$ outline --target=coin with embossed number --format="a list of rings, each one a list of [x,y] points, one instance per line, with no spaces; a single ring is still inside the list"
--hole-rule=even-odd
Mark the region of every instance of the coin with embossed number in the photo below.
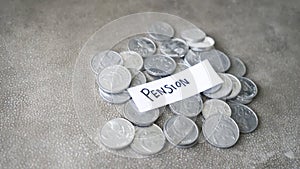
[[[206,140],[212,145],[219,148],[227,148],[232,146],[236,143],[239,138],[239,130],[238,126],[235,121],[231,118],[225,115],[216,114],[216,115],[211,116],[207,119],[204,122],[202,128],[202,132]]]
[[[181,37],[187,41],[194,42],[200,42],[204,40],[206,36],[206,33],[200,29],[198,28],[194,28],[192,29],[188,29],[181,32]]]
[[[206,100],[203,105],[202,116],[206,119],[215,114],[219,114],[226,115],[230,117],[232,112],[228,104],[225,102],[221,100],[217,99],[209,99],[211,100]]]
[[[203,94],[208,97],[211,98],[221,98],[226,96],[232,91],[232,87],[233,85],[231,80],[227,75],[223,73],[220,73],[218,74],[223,81],[221,88],[214,93],[208,93],[204,91]]]
[[[226,75],[231,79],[233,85],[231,93],[227,96],[223,98],[222,99],[226,100],[234,98],[240,93],[241,89],[241,83],[238,78],[233,75],[227,73]]]
[[[123,60],[119,53],[116,52],[111,50],[108,50],[100,52],[93,57],[91,61],[91,67],[94,73],[98,74],[105,68],[114,65],[121,65],[123,64]]]
[[[123,91],[128,88],[131,82],[131,75],[128,69],[120,65],[115,65],[106,68],[99,73],[101,74],[98,74],[98,83],[100,88],[104,91],[108,93],[119,93]]]
[[[171,39],[174,35],[174,31],[173,27],[169,24],[165,22],[158,21],[150,25],[150,27],[148,29],[148,33],[150,37],[158,41],[163,41]]]
[[[197,95],[192,96],[188,98],[178,101],[169,105],[170,108],[173,113],[179,115],[183,115],[190,118],[195,117],[199,114],[200,114],[201,110],[202,110],[203,104],[201,97],[198,93]]]
[[[159,55],[153,55],[155,56],[145,58],[144,63],[144,67],[147,72],[151,75],[156,76],[166,76],[171,74],[175,71],[176,67],[176,62],[170,57],[158,54]]]
[[[142,69],[143,65],[143,59],[137,52],[131,51],[124,51],[119,54],[122,56],[123,60],[123,66],[127,68],[133,68],[138,70]]]
[[[133,101],[131,100],[125,104],[124,111],[124,117],[133,123],[138,126],[148,126],[154,123],[158,118],[160,114],[159,111],[159,109],[155,109],[144,112],[140,112]]]
[[[238,77],[239,81],[240,80],[242,88],[240,92],[237,97],[238,98],[241,100],[250,100],[254,98],[257,94],[258,93],[258,89],[256,85],[253,81],[248,78],[244,77]]]
[[[164,134],[160,127],[154,124],[148,127],[136,127],[136,131],[134,139],[131,145],[130,146],[134,151],[143,155],[150,155],[155,154],[161,151],[163,148],[166,142]]]
[[[138,53],[143,57],[145,57],[152,56],[156,51],[156,46],[154,42],[150,39],[145,37],[133,37],[135,38],[131,38],[128,43],[128,48],[130,51],[134,51]]]
[[[128,121],[122,118],[116,118],[107,122],[102,128],[100,134],[100,139],[103,144],[104,145],[109,148],[114,149],[121,149],[126,147],[130,144],[131,144],[134,138],[135,134],[135,129],[133,125]]]
[[[246,67],[242,60],[236,57],[230,57],[231,65],[230,69],[226,72],[232,74],[238,77],[244,76],[246,73]]]
[[[234,102],[230,102],[228,103],[232,110],[232,114],[231,116],[235,121],[239,127],[241,133],[249,133],[253,131],[257,128],[258,124],[258,119],[256,114],[252,109],[245,105]]]
[[[172,144],[176,146],[178,146],[182,148],[188,148],[190,144],[191,145],[195,143],[195,141],[197,141],[199,135],[199,131],[198,127],[194,121],[184,116],[178,115],[169,118],[164,124],[163,130],[168,141]]]
[[[164,54],[171,57],[184,57],[187,52],[189,48],[185,41],[181,39],[177,38],[175,38],[168,41],[163,42],[160,47],[160,52]]]
[[[102,98],[106,101],[110,103],[116,104],[120,104],[124,103],[130,99],[131,98],[128,92],[126,91],[120,92],[122,93],[117,93],[113,94],[105,92],[99,88],[99,93]]]

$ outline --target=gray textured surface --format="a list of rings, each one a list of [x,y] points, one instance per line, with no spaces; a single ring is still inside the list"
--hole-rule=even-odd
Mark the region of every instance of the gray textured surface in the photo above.
[[[300,50],[299,46],[300,42],[299,30],[300,24],[300,1],[296,0],[284,1],[240,1],[234,0],[226,2],[222,0],[208,1],[191,0],[183,1],[83,1],[22,1],[0,1],[0,111],[0,168],[210,168],[299,168],[299,159],[300,149],[299,145],[300,77]],[[107,23],[122,16],[133,13],[147,11],[154,11],[165,12],[177,15],[199,26],[208,34],[215,38],[219,49],[230,55],[238,55],[246,63],[248,70],[247,76],[254,80],[259,85],[259,93],[254,102],[249,105],[258,113],[260,121],[258,129],[252,134],[242,135],[237,144],[232,149],[220,150],[212,147],[206,143],[200,143],[197,147],[185,150],[176,149],[152,158],[140,159],[125,158],[100,150],[85,133],[80,124],[73,106],[72,93],[72,72],[79,53],[85,42],[94,32]]]

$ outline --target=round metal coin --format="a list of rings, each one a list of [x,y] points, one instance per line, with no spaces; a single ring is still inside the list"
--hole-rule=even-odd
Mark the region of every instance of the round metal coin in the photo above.
[[[188,29],[181,32],[181,37],[187,41],[194,42],[199,42],[204,40],[206,36],[206,33],[200,29],[198,28],[194,28],[192,29]]]
[[[232,74],[238,77],[241,77],[245,75],[246,73],[246,67],[242,60],[236,57],[230,57],[231,65],[230,69],[226,72]]]
[[[203,105],[202,116],[206,119],[213,115],[218,114],[226,115],[230,117],[232,112],[228,104],[225,102],[221,100],[217,99],[209,99],[211,100],[206,100]]]
[[[177,38],[175,38],[168,41],[163,42],[161,46],[160,45],[160,50],[162,53],[171,57],[184,57],[187,52],[189,47],[188,46],[184,40]]]
[[[178,73],[190,67],[186,64],[184,63],[177,63],[177,65],[175,71],[172,73],[174,74]]]
[[[130,85],[130,87],[132,87],[140,85],[146,83],[146,77],[142,72],[137,70],[138,69],[129,68],[128,70],[130,71],[132,79]]]
[[[98,76],[98,83],[100,88],[104,91],[108,93],[119,93],[128,88],[131,82],[131,75],[128,69],[120,65],[115,65],[106,68],[99,73]]]
[[[133,125],[128,121],[122,118],[117,118],[109,121],[103,126],[100,133],[100,137],[101,141],[103,144],[105,146],[112,149],[121,149],[126,147],[130,144],[131,144],[134,138],[135,133],[135,129]]]
[[[253,131],[257,128],[258,124],[258,119],[256,114],[252,109],[245,105],[237,103],[231,102],[228,103],[232,110],[232,114],[231,116],[235,121],[237,124],[239,128],[241,133],[249,133]]]
[[[98,74],[99,73],[105,68],[114,65],[121,65],[123,64],[123,60],[121,56],[117,52],[109,50],[107,50],[99,53],[94,56],[91,61],[91,67],[94,73]]]
[[[227,55],[226,55],[222,52],[216,49],[212,49],[212,50],[201,52],[195,52],[195,54],[199,56],[201,61],[202,61],[207,59],[216,72],[224,72],[229,69],[231,64],[229,59]]]
[[[203,105],[203,103],[200,95],[197,94],[197,95],[192,96],[188,98],[178,101],[169,105],[169,106],[171,110],[174,114],[181,115],[192,118],[192,117],[196,117],[201,112]]]
[[[143,65],[143,59],[137,52],[131,51],[124,51],[119,54],[122,56],[123,60],[123,66],[127,68],[133,68],[138,70],[142,69]]]
[[[184,58],[184,60],[189,66],[193,66],[201,62],[201,60],[199,56],[195,54],[192,50],[189,50]]]
[[[231,118],[225,115],[213,115],[206,119],[203,124],[202,129],[203,134],[206,140],[212,145],[219,148],[227,148],[233,146],[237,141],[239,137],[239,130],[238,126],[235,121]]]
[[[224,81],[222,84],[221,88],[217,91],[214,93],[206,93],[204,90],[203,94],[208,97],[211,98],[217,99],[220,98],[227,96],[232,90],[232,86],[233,86],[231,79],[225,74],[221,73],[219,73],[220,78]]]
[[[150,26],[148,29],[149,36],[154,39],[158,41],[163,41],[171,39],[174,35],[174,30],[172,26],[165,22],[159,22],[161,21],[157,22],[156,22],[151,25]]]
[[[104,91],[100,89],[102,88],[99,88],[99,93],[102,98],[106,101],[110,103],[116,104],[120,104],[124,103],[130,99],[131,98],[128,92],[126,91],[124,91],[120,93],[113,94],[104,92]]]
[[[257,94],[258,93],[258,89],[256,85],[253,81],[248,78],[244,77],[238,77],[239,81],[240,80],[242,88],[240,92],[237,97],[238,98],[241,100],[250,100],[254,98]]]
[[[145,58],[144,63],[144,67],[147,72],[151,75],[156,76],[166,76],[171,74],[175,71],[176,67],[176,62],[170,57],[162,55],[153,55],[155,56]]]
[[[133,101],[132,99],[125,104],[124,111],[124,117],[133,123],[138,126],[148,126],[154,123],[158,118],[160,114],[159,111],[159,109],[155,109],[144,112],[140,112]]]
[[[206,36],[203,41],[199,42],[197,42],[187,41],[187,43],[191,48],[192,50],[196,51],[200,51],[207,50],[213,48],[213,47],[215,43],[214,39],[210,37]]]
[[[152,56],[156,51],[156,46],[154,42],[148,38],[144,37],[136,37],[131,39],[130,39],[128,43],[128,48],[130,51],[134,51],[138,53],[143,57],[145,57]]]
[[[234,98],[240,93],[242,86],[241,88],[241,83],[238,79],[238,78],[230,74],[226,74],[231,80],[233,84],[233,85],[231,93],[227,96],[222,99],[225,99],[226,100]]]
[[[130,146],[134,151],[143,155],[150,155],[155,154],[161,151],[163,148],[165,144],[165,137],[163,132],[160,127],[154,124],[148,127],[136,127],[136,133],[133,141],[131,145]]]

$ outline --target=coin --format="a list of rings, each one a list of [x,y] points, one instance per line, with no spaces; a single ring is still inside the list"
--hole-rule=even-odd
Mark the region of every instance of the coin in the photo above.
[[[108,50],[97,53],[92,59],[91,62],[91,67],[94,73],[98,74],[105,68],[114,65],[121,65],[123,64],[123,60],[121,56],[116,52],[111,50]]]
[[[166,121],[163,128],[165,135],[167,139],[172,145],[179,146],[186,146],[192,144],[196,141],[197,141],[199,134],[199,130],[195,122],[188,118],[184,116],[178,115],[174,116],[173,116]]]
[[[246,67],[242,60],[236,57],[230,57],[231,65],[230,69],[226,72],[232,74],[238,77],[241,77],[245,75],[246,73]]]
[[[149,82],[160,79],[162,77],[158,76],[155,76],[151,75],[148,73],[146,72],[148,71],[146,71],[141,72],[145,75],[147,83],[148,82]]]
[[[131,144],[134,138],[135,132],[134,126],[128,121],[122,118],[116,118],[107,122],[102,128],[100,134],[100,139],[104,146],[105,146],[112,149],[121,149],[126,147],[130,144]]]
[[[208,97],[211,98],[215,98],[215,99],[224,97],[228,95],[232,90],[232,87],[233,85],[230,78],[225,74],[221,73],[218,74],[223,81],[222,85],[220,89],[214,93],[206,93],[204,90],[203,94]]]
[[[248,78],[244,77],[239,77],[238,79],[240,80],[242,88],[240,92],[237,97],[238,98],[240,99],[238,100],[250,100],[254,98],[257,94],[258,93],[258,89],[256,85],[253,81]]]
[[[174,30],[172,26],[165,22],[158,21],[158,22],[153,23],[148,29],[148,33],[150,37],[158,41],[163,41],[171,39],[174,35]]]
[[[192,29],[188,29],[181,32],[181,36],[184,40],[192,42],[200,42],[204,40],[206,36],[206,33],[200,29],[198,28],[194,28]]]
[[[254,99],[250,99],[246,100],[248,99],[244,99],[240,97],[236,97],[232,99],[230,99],[230,101],[237,102],[243,104],[248,104],[252,102],[253,100]]]
[[[134,37],[136,38],[131,38],[128,43],[128,48],[130,51],[134,51],[138,53],[143,57],[145,57],[152,56],[156,51],[156,46],[154,42],[150,39],[145,37]]]
[[[177,61],[177,65],[175,71],[172,73],[174,74],[178,73],[190,67],[186,64],[184,63],[178,63]]]
[[[201,62],[201,60],[199,56],[195,54],[192,50],[189,50],[184,58],[184,60],[189,66],[193,66]]]
[[[213,115],[218,114],[226,115],[230,117],[232,112],[228,104],[225,102],[221,100],[217,99],[209,99],[211,100],[206,100],[203,105],[202,116],[206,119]]]
[[[99,73],[101,74],[98,74],[98,83],[100,88],[104,91],[108,93],[119,93],[128,88],[131,82],[131,75],[128,69],[120,65],[115,65],[106,68]]]
[[[232,110],[232,115],[230,116],[234,119],[238,126],[241,133],[249,133],[253,131],[257,128],[258,124],[258,119],[256,114],[252,109],[245,105],[233,102],[230,102],[228,103]]]
[[[148,127],[136,127],[136,133],[133,141],[131,145],[130,146],[134,151],[143,155],[150,155],[155,154],[161,151],[163,148],[165,144],[165,137],[163,132],[160,127],[154,124]]]
[[[130,85],[130,87],[133,87],[146,83],[146,77],[142,72],[137,70],[138,69],[128,68],[129,72],[130,71],[132,79]]]
[[[227,148],[233,146],[237,141],[239,137],[239,130],[238,126],[235,121],[231,118],[225,115],[221,115],[217,114],[212,116],[211,116],[207,119],[204,122],[202,128],[202,132],[206,140],[212,145],[219,148]]]
[[[216,72],[224,72],[229,69],[231,64],[229,59],[227,55],[226,55],[222,52],[216,49],[212,49],[212,50],[201,52],[195,52],[195,54],[199,56],[201,61],[202,61],[207,59]]]
[[[143,59],[137,52],[131,51],[124,51],[119,54],[122,56],[123,60],[123,66],[127,68],[133,68],[138,70],[142,69],[143,65]]]
[[[231,79],[233,85],[231,93],[227,96],[222,99],[225,99],[226,100],[234,98],[240,93],[241,89],[241,83],[238,79],[238,78],[232,75],[227,73],[226,75]]]
[[[214,39],[210,37],[206,36],[203,41],[199,42],[197,42],[187,41],[187,43],[191,48],[194,51],[200,51],[207,50],[213,48],[213,47],[215,43]]]
[[[102,98],[106,101],[110,103],[116,104],[120,104],[124,103],[130,99],[131,98],[128,92],[126,91],[124,91],[120,93],[113,94],[107,93],[102,90],[101,89],[100,87],[99,89],[99,93]]]
[[[155,56],[145,58],[144,63],[144,67],[147,72],[151,75],[156,76],[165,76],[169,75],[175,71],[176,67],[176,62],[170,57],[158,54],[159,55],[153,55]]]
[[[189,48],[185,41],[181,39],[177,38],[176,38],[163,42],[160,48],[161,53],[162,53],[168,56],[173,57],[184,57],[187,52]]]
[[[195,117],[199,114],[200,114],[201,110],[202,110],[203,104],[201,97],[199,94],[192,96],[188,98],[178,101],[174,103],[168,105],[173,113],[179,115],[183,115],[190,118]]]
[[[125,104],[124,111],[124,117],[130,121],[131,122],[138,126],[148,126],[154,123],[158,118],[160,114],[159,111],[159,109],[155,109],[144,112],[140,112],[133,101],[131,100]]]
[[[206,93],[212,94],[213,93],[217,92],[222,86],[222,84],[219,84],[211,88],[204,91]]]

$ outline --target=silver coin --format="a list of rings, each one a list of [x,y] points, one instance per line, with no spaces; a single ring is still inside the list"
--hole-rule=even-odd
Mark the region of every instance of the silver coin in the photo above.
[[[130,87],[133,87],[146,83],[146,77],[142,72],[137,70],[138,69],[128,68],[129,72],[130,71],[132,79],[130,85]]]
[[[144,63],[144,67],[147,72],[151,75],[156,76],[166,76],[171,74],[175,71],[176,67],[176,62],[170,57],[162,55],[153,55],[155,56],[145,58]]]
[[[119,93],[123,91],[128,88],[131,82],[131,75],[128,69],[120,65],[115,65],[106,68],[99,73],[101,74],[98,74],[98,83],[100,88],[104,91],[108,93]]]
[[[241,83],[238,79],[238,78],[230,74],[226,74],[231,80],[233,84],[233,85],[231,93],[227,96],[222,99],[225,99],[226,100],[234,98],[240,93],[242,86],[241,88]]]
[[[214,93],[209,93],[203,92],[203,94],[207,97],[216,99],[221,98],[226,96],[232,91],[232,87],[233,85],[231,80],[226,74],[220,73],[219,74],[218,74],[220,77],[224,82],[222,84],[221,88],[217,91]]]
[[[200,51],[207,50],[213,48],[213,47],[215,43],[214,39],[210,37],[206,36],[203,41],[199,42],[197,42],[187,41],[187,43],[191,48],[192,50],[196,51]]]
[[[127,68],[133,68],[138,70],[142,69],[143,65],[143,59],[141,55],[136,52],[132,51],[124,51],[119,54],[122,56],[123,60],[123,66]]]
[[[163,42],[160,48],[161,53],[162,53],[171,57],[184,57],[187,52],[189,48],[185,41],[181,39],[177,38],[175,38],[168,41]]]
[[[151,25],[150,26],[148,29],[148,33],[150,37],[158,41],[163,41],[171,39],[174,35],[174,30],[172,26],[165,22],[159,22],[161,21],[157,22],[156,22]]]
[[[206,33],[200,29],[198,28],[195,28],[191,29],[185,30],[181,32],[181,37],[187,41],[194,42],[200,42],[204,40],[206,36]]]
[[[160,114],[159,111],[159,109],[155,109],[144,112],[140,112],[133,101],[131,100],[125,104],[124,111],[124,117],[133,123],[138,126],[148,126],[154,123],[158,118]]]
[[[143,57],[145,57],[152,56],[156,51],[156,46],[154,42],[150,39],[145,37],[136,37],[131,39],[130,39],[128,43],[128,48],[130,51],[134,51],[138,53]]]
[[[163,128],[165,135],[168,141],[172,144],[176,146],[186,146],[191,144],[197,141],[199,135],[199,131],[198,127],[195,122],[188,118],[184,116],[178,115],[180,116],[173,116],[166,121]]]
[[[217,99],[209,99],[211,100],[206,100],[203,105],[203,107],[202,114],[205,119],[209,118],[211,116],[216,114],[220,114],[225,115],[230,117],[232,112],[228,104],[225,102],[221,100]]]
[[[130,144],[131,144],[134,138],[135,134],[135,129],[133,125],[128,121],[122,118],[116,118],[107,122],[102,128],[100,134],[100,139],[104,146],[105,146],[112,149],[121,149],[126,147]]]
[[[123,60],[121,56],[117,52],[109,50],[107,50],[99,53],[94,56],[91,61],[91,67],[94,73],[98,74],[105,68],[114,65],[121,65],[123,64]]]
[[[241,133],[249,133],[253,131],[257,128],[258,124],[258,119],[256,114],[252,109],[245,105],[237,103],[231,102],[228,103],[232,110],[232,115],[230,116],[234,119],[238,126]]]
[[[192,96],[188,98],[178,101],[169,105],[170,108],[173,113],[178,115],[182,115],[190,118],[195,117],[199,115],[203,107],[203,103],[200,95],[198,94],[193,96]]]
[[[175,71],[172,73],[174,74],[178,73],[190,67],[186,64],[184,63],[178,63],[177,61],[177,65]]]
[[[239,137],[239,130],[238,126],[235,121],[231,118],[225,115],[216,115],[218,114],[211,116],[207,119],[204,122],[202,128],[202,132],[206,140],[212,145],[219,148],[227,148],[233,146],[237,141]]]
[[[204,91],[206,93],[207,93],[211,94],[217,92],[220,88],[221,90],[222,84],[219,84],[211,88]]]
[[[242,88],[240,92],[237,97],[238,98],[240,99],[238,100],[250,100],[254,98],[257,94],[258,93],[258,89],[256,85],[253,81],[248,78],[244,77],[238,77],[239,81],[240,80]]]
[[[236,57],[230,57],[231,65],[230,69],[226,72],[232,74],[238,77],[241,77],[245,75],[246,73],[246,67],[242,60]]]
[[[128,92],[126,91],[124,91],[120,93],[113,94],[104,92],[104,91],[100,89],[102,88],[99,88],[99,93],[102,98],[106,101],[110,103],[116,104],[120,104],[124,103],[130,99],[131,98]]]
[[[165,144],[165,137],[163,132],[160,127],[154,124],[152,126],[146,127],[136,127],[136,132],[135,137],[131,145],[130,146],[134,151],[143,155],[150,155],[155,154],[161,151],[163,148]]]
[[[230,99],[230,101],[237,102],[243,104],[248,104],[252,102],[254,100],[252,99],[247,99],[249,100],[238,97],[234,97],[236,98]]]
[[[160,79],[162,77],[158,76],[155,76],[151,75],[146,71],[141,72],[145,75],[147,83],[148,82],[149,82]]]
[[[201,52],[195,52],[195,54],[199,56],[201,61],[205,60],[207,59],[216,72],[224,72],[229,69],[231,64],[229,58],[222,52],[216,49],[212,49],[212,50]]]
[[[184,58],[184,60],[189,66],[193,66],[201,62],[201,60],[199,56],[195,54],[192,50],[189,50]]]

